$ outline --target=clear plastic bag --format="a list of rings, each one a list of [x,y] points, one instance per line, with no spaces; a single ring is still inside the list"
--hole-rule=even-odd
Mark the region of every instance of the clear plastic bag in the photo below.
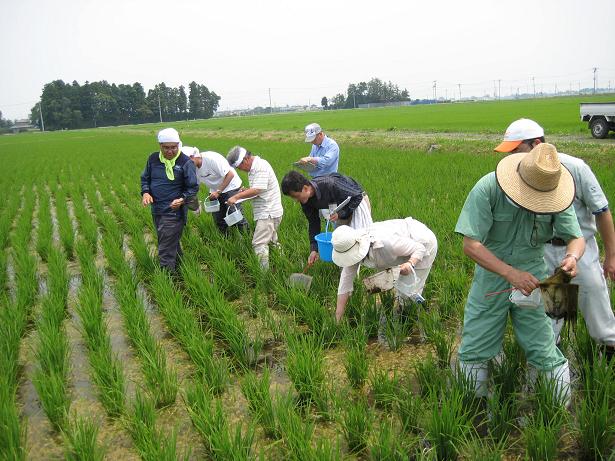
[[[541,300],[540,289],[534,289],[529,296],[525,296],[520,290],[514,289],[509,296],[509,300],[513,303],[522,308],[533,309],[538,308],[541,304]]]

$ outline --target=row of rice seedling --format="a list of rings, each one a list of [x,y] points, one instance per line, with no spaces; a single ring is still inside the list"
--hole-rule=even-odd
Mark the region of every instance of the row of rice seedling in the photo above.
[[[6,291],[0,292],[0,458],[22,460],[26,458],[25,443],[25,426],[20,419],[17,398],[17,390],[19,375],[19,353],[22,337],[25,333],[38,292],[38,283],[36,273],[36,260],[28,251],[27,245],[31,231],[31,222],[33,210],[33,195],[27,194],[13,234],[10,238],[13,245],[13,266],[15,273],[15,296],[13,300]],[[12,212],[17,210],[18,206],[10,205],[3,216],[5,233],[3,237],[5,246],[8,242],[10,226],[12,222]],[[19,200],[15,199],[9,203],[17,204]],[[0,269],[6,271],[6,266]]]
[[[73,185],[71,194],[74,199],[72,203],[74,214],[77,219],[77,224],[79,233],[83,239],[87,242],[91,249],[95,251],[97,247],[98,235],[98,228],[96,222],[87,210],[83,200],[82,187]]]
[[[251,337],[244,322],[238,315],[235,309],[224,297],[222,293],[215,284],[211,283],[202,271],[198,262],[192,255],[187,252],[182,259],[181,272],[184,284],[191,301],[203,319],[211,328],[216,338],[220,340],[231,355],[235,363],[242,369],[247,369],[255,365],[262,348],[262,339],[258,337]]]
[[[229,365],[225,357],[214,357],[214,342],[209,333],[203,331],[196,312],[187,305],[168,274],[158,268],[149,281],[149,289],[170,331],[188,355],[195,367],[197,376],[195,378],[199,383],[216,394],[223,393],[229,383]]]
[[[36,233],[36,251],[43,262],[47,262],[48,257],[53,241],[53,225],[51,217],[50,203],[50,199],[48,194],[43,193],[38,195],[38,205]]]
[[[185,399],[190,416],[194,426],[202,437],[206,448],[212,459],[233,461],[254,459],[252,455],[252,449],[255,431],[253,423],[248,422],[243,430],[241,421],[233,429],[227,419],[221,401],[215,397],[211,390],[202,386],[199,382],[186,389]]]
[[[138,284],[132,270],[125,259],[121,248],[117,246],[117,242],[111,242],[109,236],[105,235],[102,240],[102,244],[109,269],[115,275],[114,291],[124,322],[124,328],[130,341],[135,349],[148,390],[153,398],[157,408],[168,406],[175,402],[178,385],[177,372],[167,364],[166,353],[153,336],[150,323],[146,315],[144,302],[138,291]]]
[[[40,314],[36,320],[37,338],[35,349],[35,354],[37,361],[37,367],[34,373],[33,382],[42,404],[45,413],[56,431],[66,430],[70,398],[68,387],[69,359],[69,344],[63,324],[66,314],[66,308],[68,288],[68,274],[65,256],[62,251],[52,246],[49,252],[47,293],[42,302],[42,308]]]
[[[76,246],[76,252],[81,268],[82,281],[78,294],[77,312],[81,320],[81,325],[88,352],[89,361],[92,371],[92,377],[98,391],[99,398],[109,417],[116,418],[123,414],[125,410],[125,378],[121,364],[111,349],[110,339],[106,322],[103,316],[102,302],[104,277],[96,267],[94,261],[94,254],[88,244],[79,239]]]
[[[65,190],[61,187],[57,187],[54,191],[54,199],[57,222],[58,222],[58,230],[61,244],[68,258],[73,260],[75,239],[74,230],[72,224],[72,219],[70,216],[68,206],[68,198]]]

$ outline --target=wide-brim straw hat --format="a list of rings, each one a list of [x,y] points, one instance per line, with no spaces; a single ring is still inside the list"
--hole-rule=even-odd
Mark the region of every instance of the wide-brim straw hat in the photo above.
[[[342,225],[335,229],[332,235],[331,243],[333,248],[332,253],[333,262],[340,267],[347,267],[358,263],[364,259],[368,252],[371,244],[371,239],[369,234],[366,229],[356,230],[346,225]]]
[[[498,164],[496,170],[497,182],[507,196],[517,205],[532,212],[540,214],[553,214],[561,212],[568,208],[572,203],[575,195],[575,184],[572,175],[560,162],[556,147],[547,143],[540,143],[528,153],[511,154],[503,158]]]

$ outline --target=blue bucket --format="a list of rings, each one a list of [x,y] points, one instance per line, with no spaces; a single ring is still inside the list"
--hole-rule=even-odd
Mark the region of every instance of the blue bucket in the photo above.
[[[320,233],[315,236],[316,241],[318,246],[319,257],[321,261],[328,262],[332,262],[332,255],[333,247],[331,242],[332,236],[332,232],[323,232],[325,233]]]

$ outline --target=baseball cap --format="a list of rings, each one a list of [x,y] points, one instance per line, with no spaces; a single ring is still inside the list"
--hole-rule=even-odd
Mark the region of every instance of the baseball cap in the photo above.
[[[305,127],[305,142],[311,142],[315,139],[316,135],[322,132],[322,130],[319,124],[315,123],[311,123]]]
[[[201,157],[199,150],[197,147],[187,146],[183,146],[181,150],[186,155],[190,157]]]
[[[539,138],[544,136],[544,129],[533,120],[522,118],[511,123],[505,132],[504,139],[494,150],[498,152],[511,152],[520,145],[523,140]]]

